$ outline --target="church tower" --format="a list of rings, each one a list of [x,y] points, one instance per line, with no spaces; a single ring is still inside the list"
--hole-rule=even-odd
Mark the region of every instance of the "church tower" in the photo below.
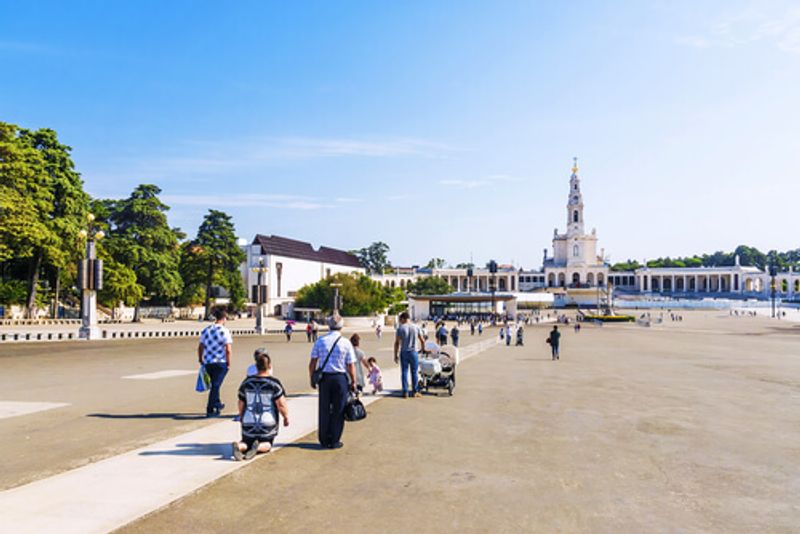
[[[577,156],[573,160],[572,174],[570,180],[570,191],[567,206],[567,235],[570,236],[584,235],[584,207],[580,185],[580,180],[578,174]]]

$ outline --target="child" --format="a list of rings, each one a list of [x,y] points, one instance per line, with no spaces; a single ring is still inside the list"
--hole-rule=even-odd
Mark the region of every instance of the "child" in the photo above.
[[[248,376],[239,387],[238,398],[239,418],[241,422],[242,440],[232,443],[232,458],[237,461],[252,459],[259,452],[265,453],[269,451],[278,432],[279,414],[283,417],[283,426],[289,426],[288,411],[284,390],[280,381],[271,376],[272,370],[271,360],[265,349],[257,349],[255,355],[257,372],[256,376]]]
[[[373,388],[372,394],[375,395],[379,392],[383,392],[383,387],[381,370],[377,364],[376,358],[370,356],[367,361],[369,368],[369,373],[368,377],[369,381]]]

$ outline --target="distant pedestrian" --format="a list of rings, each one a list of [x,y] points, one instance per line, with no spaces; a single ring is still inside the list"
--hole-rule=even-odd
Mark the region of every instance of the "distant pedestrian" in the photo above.
[[[470,335],[473,336],[474,336],[476,331],[476,327],[474,322],[471,322],[470,325]]]
[[[235,460],[251,459],[258,453],[264,453],[270,450],[279,428],[279,413],[283,420],[283,426],[289,426],[288,407],[286,402],[284,388],[278,379],[272,377],[272,367],[271,360],[265,349],[259,347],[254,355],[257,372],[252,376],[248,376],[240,385],[238,395],[238,411],[241,424],[242,440],[232,444],[232,455]]]
[[[336,313],[327,320],[331,332],[319,338],[312,348],[309,365],[309,375],[311,379],[317,369],[322,369],[322,378],[318,385],[319,392],[318,401],[318,440],[323,448],[335,449],[342,447],[341,438],[345,425],[344,412],[348,397],[348,390],[355,391],[357,382],[355,369],[356,357],[352,344],[340,334],[345,321]]]
[[[293,332],[293,328],[291,323],[286,323],[284,330],[286,337],[287,342],[291,342],[291,337]]]
[[[312,320],[312,342],[316,342],[318,338],[319,329],[319,325],[316,320]]]
[[[232,337],[229,330],[224,326],[227,319],[227,313],[223,308],[218,308],[213,311],[215,322],[203,329],[198,347],[198,359],[200,364],[205,366],[206,372],[210,375],[211,382],[206,410],[206,417],[219,416],[225,406],[220,399],[221,386],[230,367],[232,350]]]
[[[379,323],[376,327],[375,331],[377,339],[380,340],[381,340],[382,336],[382,327]]]
[[[506,346],[510,346],[511,342],[511,330],[509,325],[505,325],[505,334]]]
[[[501,343],[504,339],[505,333],[505,328],[501,326],[500,330],[499,331],[499,336]]]
[[[442,346],[447,344],[448,336],[448,331],[444,322],[442,322],[437,330],[437,343]]]
[[[581,327],[580,323],[576,322],[575,326],[574,327],[575,333],[580,333]]]
[[[523,332],[523,328],[521,324],[517,329],[516,336],[516,346],[522,346],[524,345]]]
[[[478,333],[480,337],[483,333],[483,327],[482,323],[479,323],[478,326]]]
[[[309,322],[306,327],[306,330],[307,340],[309,343],[312,342],[313,332],[313,328],[311,322]]]
[[[454,347],[458,347],[459,343],[460,332],[457,325],[454,325],[451,330],[450,332],[450,336],[452,344]]]
[[[559,346],[560,348],[560,339],[561,335],[559,331],[557,326],[553,326],[553,328],[548,337],[547,340],[551,347],[552,356],[552,360],[560,360]]]
[[[415,325],[409,322],[409,316],[408,312],[402,312],[399,317],[400,323],[396,330],[394,346],[394,359],[395,363],[400,363],[401,367],[401,376],[402,394],[403,398],[414,397],[421,397],[417,389],[419,356],[417,350],[417,341],[419,341],[421,350],[425,348],[425,341],[419,328]]]

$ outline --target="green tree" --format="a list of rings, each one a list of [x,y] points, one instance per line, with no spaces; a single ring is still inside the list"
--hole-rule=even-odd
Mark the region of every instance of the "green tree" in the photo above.
[[[315,284],[306,285],[299,290],[294,303],[299,307],[305,307],[320,308],[325,313],[331,313],[335,291],[331,284],[341,284],[339,291],[343,301],[343,306],[340,312],[343,316],[366,316],[378,312],[383,311],[398,298],[404,298],[399,293],[385,290],[386,289],[368,276],[361,274],[338,273]]]
[[[351,254],[355,255],[361,264],[366,268],[368,272],[375,274],[384,272],[390,265],[388,258],[388,253],[390,249],[388,245],[382,242],[374,242],[369,246],[355,251],[351,251]]]
[[[149,300],[164,303],[174,300],[181,294],[183,283],[179,273],[180,251],[179,240],[184,237],[180,231],[169,226],[166,213],[170,209],[158,197],[162,190],[153,184],[143,184],[136,187],[128,198],[117,201],[106,201],[104,206],[108,208],[109,235],[105,246],[110,252],[115,261],[132,269],[136,277],[136,281],[143,289],[143,296]],[[140,298],[136,303],[134,321],[139,321]]]
[[[37,304],[40,278],[44,270],[48,270],[57,289],[61,269],[78,258],[81,250],[77,235],[86,222],[85,216],[89,197],[83,190],[83,184],[70,156],[71,148],[59,142],[55,131],[50,129],[28,130],[0,122],[0,238],[0,257],[14,257],[28,262],[26,301],[26,315],[32,317]]]
[[[425,268],[432,269],[441,269],[445,266],[446,262],[443,258],[431,258],[425,266]]]
[[[409,294],[418,295],[440,295],[452,293],[455,289],[445,280],[437,276],[433,276],[429,277],[423,277],[412,283],[406,286],[406,288]]]
[[[197,236],[186,249],[183,258],[188,263],[180,269],[187,277],[184,282],[191,287],[203,286],[204,293],[205,317],[209,315],[210,311],[213,286],[221,286],[230,293],[231,304],[234,309],[241,309],[245,299],[245,291],[239,268],[246,258],[245,252],[239,247],[231,217],[222,211],[209,210],[200,227]]]
[[[103,288],[98,294],[98,299],[100,303],[113,309],[117,307],[120,303],[130,306],[137,305],[142,299],[144,292],[142,286],[137,283],[137,278],[135,272],[130,268],[111,259],[104,259],[103,266]]]
[[[475,265],[471,262],[469,262],[463,263],[462,261],[462,263],[458,263],[455,268],[460,269],[474,269]]]

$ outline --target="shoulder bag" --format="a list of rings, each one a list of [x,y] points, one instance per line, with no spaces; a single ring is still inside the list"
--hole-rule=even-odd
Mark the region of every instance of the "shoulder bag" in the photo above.
[[[367,415],[365,407],[359,398],[357,393],[350,392],[347,403],[345,407],[345,420],[351,422],[365,419]]]
[[[329,351],[325,360],[323,364],[316,369],[311,376],[311,388],[316,389],[323,376],[323,370],[326,366],[333,351],[336,346],[341,338],[341,334],[334,343]]]

